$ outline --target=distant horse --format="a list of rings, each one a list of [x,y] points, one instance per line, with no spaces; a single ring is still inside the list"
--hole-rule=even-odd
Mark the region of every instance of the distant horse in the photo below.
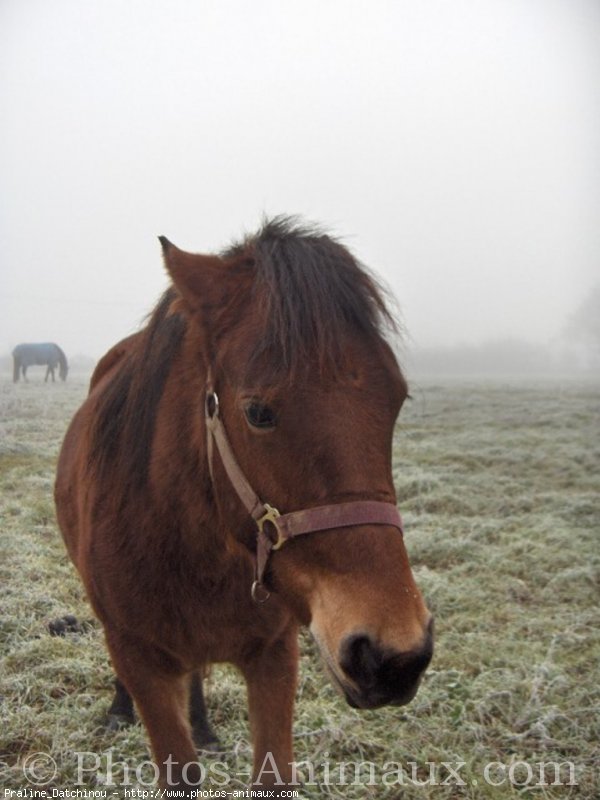
[[[203,779],[190,727],[190,702],[209,733],[199,677],[210,662],[230,662],[237,666],[246,680],[254,757],[253,782],[272,789],[293,783],[292,718],[297,679],[298,625],[308,625],[336,686],[354,708],[405,704],[413,698],[432,653],[432,620],[412,576],[402,536],[391,470],[392,434],[408,388],[382,330],[391,319],[376,283],[341,244],[321,233],[279,217],[217,257],[185,253],[161,237],[166,266],[173,283],[155,309],[146,327],[109,351],[95,369],[88,398],[71,422],[60,456],[55,490],[58,518],[67,547],[101,622],[118,680],[114,706],[126,709],[132,697],[148,731],[162,786],[195,787]]]
[[[25,381],[27,381],[27,368],[36,365],[47,365],[45,380],[51,375],[53,383],[55,379],[54,370],[59,366],[59,375],[63,382],[67,378],[68,368],[66,356],[59,346],[53,343],[46,343],[32,344],[24,343],[16,346],[12,352],[14,364],[13,375],[13,381],[18,382],[21,372]]]

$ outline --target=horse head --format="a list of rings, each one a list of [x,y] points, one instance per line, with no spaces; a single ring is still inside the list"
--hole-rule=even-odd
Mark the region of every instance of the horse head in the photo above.
[[[186,253],[161,237],[166,265],[179,295],[177,310],[185,315],[195,340],[196,368],[210,380],[210,389],[218,399],[220,420],[240,471],[257,495],[282,514],[348,503],[396,504],[392,472],[392,444],[396,420],[407,394],[407,384],[383,332],[389,314],[377,283],[341,244],[317,232],[296,230],[280,219],[267,225],[262,234],[216,257]],[[270,554],[264,569],[264,587],[291,610],[299,622],[309,626],[334,682],[352,706],[366,708],[409,702],[432,655],[432,619],[412,575],[403,538],[397,525],[365,520],[291,538]],[[232,544],[256,552],[256,525],[241,501],[220,452],[211,461],[213,489],[224,534]]]

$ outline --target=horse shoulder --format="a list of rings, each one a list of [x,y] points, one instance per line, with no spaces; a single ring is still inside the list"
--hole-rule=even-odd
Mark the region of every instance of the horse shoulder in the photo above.
[[[90,415],[89,400],[86,400],[70,422],[59,454],[54,489],[54,497],[59,527],[72,560],[79,568],[79,556],[81,540],[81,505],[80,501],[81,483],[84,479],[89,429],[89,419]]]
[[[139,334],[135,334],[124,339],[112,347],[98,362],[91,378],[88,396],[73,417],[64,438],[58,460],[54,493],[58,519],[65,543],[73,561],[81,571],[83,568],[82,559],[85,546],[84,540],[90,536],[82,514],[84,510],[80,498],[88,495],[81,483],[88,480],[86,467],[90,458],[91,435],[98,399],[105,387],[112,379],[116,371],[129,351],[134,347]]]

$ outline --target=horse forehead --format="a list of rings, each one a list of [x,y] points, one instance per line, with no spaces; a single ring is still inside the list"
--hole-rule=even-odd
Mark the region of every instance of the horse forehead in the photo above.
[[[239,396],[256,396],[264,400],[278,400],[282,403],[304,405],[308,402],[313,407],[317,405],[337,407],[344,404],[363,403],[372,400],[394,398],[404,399],[407,393],[407,384],[392,350],[382,341],[379,346],[371,344],[357,347],[350,344],[344,348],[343,363],[328,364],[319,362],[319,353],[307,353],[303,369],[296,375],[291,375],[280,365],[271,360],[267,354],[262,358],[253,360],[253,344],[247,340],[239,348],[234,345],[229,348],[233,361],[228,364],[228,376]]]

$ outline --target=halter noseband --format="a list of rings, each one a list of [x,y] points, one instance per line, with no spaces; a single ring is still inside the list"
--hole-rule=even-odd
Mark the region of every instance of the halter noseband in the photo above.
[[[282,514],[277,509],[260,499],[249,483],[234,454],[221,419],[218,396],[209,382],[205,402],[205,416],[207,432],[207,451],[210,474],[213,479],[213,453],[215,444],[229,479],[238,496],[257,526],[257,545],[255,578],[251,589],[252,598],[257,602],[265,602],[270,595],[263,585],[264,573],[271,553],[279,549],[289,540],[303,534],[345,527],[375,524],[393,526],[403,533],[401,518],[395,504],[372,500],[345,502],[310,508],[304,510]]]

